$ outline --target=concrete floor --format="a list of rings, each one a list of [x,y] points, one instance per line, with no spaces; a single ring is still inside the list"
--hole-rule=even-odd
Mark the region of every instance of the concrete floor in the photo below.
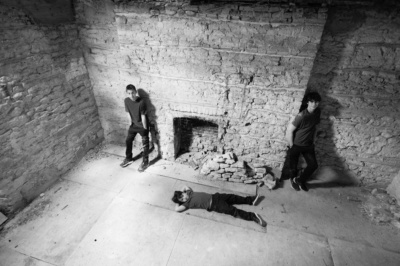
[[[174,191],[187,184],[196,191],[215,192],[233,192],[239,194],[254,194],[256,186],[202,180],[196,177],[197,173],[189,167],[160,160],[142,173],[136,171],[141,159],[124,169],[118,165],[123,160],[124,147],[108,146],[98,155],[86,158],[66,176],[7,224],[1,233],[0,244],[0,266],[21,265],[211,265],[319,265],[400,265],[400,231],[394,227],[373,225],[361,212],[360,202],[348,200],[358,196],[359,188],[346,187],[316,188],[306,192],[294,192],[287,180],[279,190],[270,191],[263,187],[259,190],[263,196],[257,206],[238,206],[244,209],[260,213],[268,223],[265,229],[253,222],[248,222],[225,215],[201,210],[190,210],[183,213],[176,213],[171,198]]]

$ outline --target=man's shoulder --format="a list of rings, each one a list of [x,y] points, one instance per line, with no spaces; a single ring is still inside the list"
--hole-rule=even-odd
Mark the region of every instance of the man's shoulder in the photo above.
[[[303,118],[305,115],[306,117],[307,111],[306,109],[301,111],[295,116],[298,118]]]

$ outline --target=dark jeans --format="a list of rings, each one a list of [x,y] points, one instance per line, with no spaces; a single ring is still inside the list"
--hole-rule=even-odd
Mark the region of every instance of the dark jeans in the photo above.
[[[301,154],[302,154],[307,164],[307,166],[297,180],[301,183],[306,182],[307,180],[314,172],[318,167],[318,164],[316,158],[315,152],[314,145],[310,146],[304,146],[306,147],[293,145],[288,151],[289,155],[290,165],[290,178],[293,178],[297,176],[297,167],[300,155]]]
[[[129,127],[128,134],[126,140],[126,158],[128,159],[132,159],[133,154],[132,153],[132,145],[135,138],[138,132],[140,134],[142,138],[143,152],[143,161],[144,163],[148,163],[149,143],[149,130],[137,126],[133,124]]]
[[[209,211],[213,211],[226,214],[246,220],[251,221],[249,220],[254,220],[254,213],[241,210],[236,208],[231,205],[238,204],[245,204],[252,205],[252,197],[248,196],[249,197],[244,197],[232,194],[223,194],[217,193],[212,195],[212,202]]]

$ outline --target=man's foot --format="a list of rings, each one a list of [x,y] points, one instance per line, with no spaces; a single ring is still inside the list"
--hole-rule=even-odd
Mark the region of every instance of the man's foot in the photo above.
[[[256,206],[257,202],[259,198],[258,188],[258,184],[256,187],[256,194],[252,199],[252,205],[255,206]]]
[[[144,162],[142,162],[138,169],[139,172],[142,172],[148,168],[149,164]]]
[[[132,163],[133,161],[133,159],[131,159],[125,158],[124,160],[120,165],[121,167],[125,167]]]
[[[300,189],[299,184],[298,185],[295,181],[295,178],[291,178],[290,180],[292,188],[297,191],[301,190]]]
[[[303,183],[299,183],[299,185],[300,189],[304,191],[308,191],[309,190],[308,187],[307,187],[305,182],[301,182]]]
[[[255,213],[254,212],[255,217],[254,215],[254,221],[260,225],[260,226],[265,227],[266,227],[267,224],[262,218],[259,214]]]

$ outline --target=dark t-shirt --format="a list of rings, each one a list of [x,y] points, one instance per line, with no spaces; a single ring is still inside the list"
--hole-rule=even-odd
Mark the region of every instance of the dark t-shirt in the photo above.
[[[147,113],[146,106],[143,101],[139,96],[134,102],[131,98],[125,98],[124,102],[125,104],[125,111],[129,113],[133,124],[139,127],[143,127],[141,116],[142,115],[146,115]]]
[[[303,110],[297,115],[292,123],[296,128],[294,132],[294,137],[293,144],[299,146],[309,146],[313,145],[313,141],[314,135],[316,129],[316,125],[320,123],[320,116],[321,112],[319,108],[316,108],[313,113],[309,113],[307,109]]]
[[[210,203],[212,195],[207,193],[201,192],[192,192],[190,196],[189,200],[182,204],[184,206],[187,208],[192,209],[206,209],[206,210],[210,207]]]

